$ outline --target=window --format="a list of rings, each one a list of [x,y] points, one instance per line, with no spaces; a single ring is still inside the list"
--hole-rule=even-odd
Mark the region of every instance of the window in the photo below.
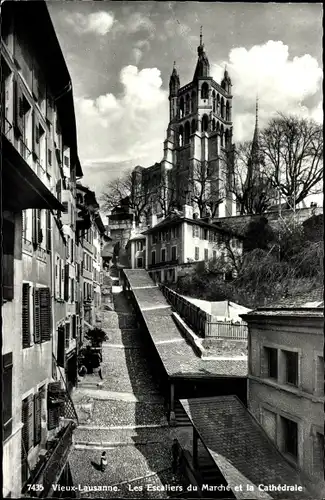
[[[41,416],[42,418],[41,410],[42,406],[41,402],[43,397],[44,397],[44,387],[40,389],[39,389],[38,393],[34,394],[34,440],[33,442],[34,446],[38,445],[41,441]]]
[[[51,340],[51,304],[50,289],[46,287],[40,288],[34,288],[34,343],[42,343]]]
[[[261,414],[261,423],[264,429],[271,439],[274,441],[276,440],[276,413],[273,412],[263,408]]]
[[[14,222],[7,219],[3,218],[2,228],[3,240],[2,247],[3,251],[2,268],[2,288],[3,298],[6,300],[12,300],[14,297],[14,238],[15,226]]]
[[[277,380],[278,376],[278,354],[277,349],[273,348],[264,348],[265,352],[267,369],[266,374],[267,377],[270,378]]]
[[[155,265],[156,261],[156,253],[157,252],[153,251],[151,253],[151,264],[154,265]]]
[[[317,476],[322,479],[324,478],[324,435],[320,433],[317,432],[315,437],[314,439],[313,454],[312,471],[313,475]]]
[[[66,342],[65,344],[66,348],[69,348],[70,340],[70,323],[66,323],[65,326],[65,338]]]
[[[166,249],[162,249],[161,254],[161,261],[164,262],[166,261]]]
[[[284,357],[285,355],[286,369],[286,378],[285,382],[296,386],[298,385],[298,354],[297,352],[287,351],[283,351]]]
[[[213,261],[216,261],[217,259],[217,254],[216,250],[213,250]]]
[[[192,236],[195,237],[199,237],[200,232],[199,231],[200,228],[198,226],[194,225],[192,227]]]
[[[137,266],[138,268],[142,268],[143,266],[143,260],[142,258],[138,258],[137,261]]]
[[[296,458],[298,457],[298,427],[297,423],[293,421],[283,417],[281,417],[283,430],[283,452],[287,453]]]
[[[204,249],[204,260],[207,261],[208,261],[208,249]]]
[[[171,251],[171,260],[174,261],[177,259],[177,248],[176,246],[172,246]]]
[[[158,234],[153,234],[152,237],[152,244],[156,244],[158,240],[157,235]]]
[[[317,356],[316,365],[316,394],[322,396],[324,395],[324,358],[320,356]]]
[[[202,85],[201,90],[201,98],[204,99],[208,99],[209,89],[209,87],[207,83],[205,81]]]
[[[22,432],[22,440],[26,454],[33,446],[34,437],[33,414],[34,398],[33,393],[26,398],[22,402],[22,421],[23,425]]]
[[[22,296],[22,347],[25,348],[30,347],[30,290],[30,285],[27,283],[23,283]]]
[[[195,260],[199,260],[199,247],[195,247]]]
[[[3,369],[2,375],[3,387],[3,406],[2,410],[3,420],[3,440],[5,440],[11,435],[12,431],[12,369],[13,365],[12,360],[12,352],[2,355]]]
[[[68,156],[64,155],[64,165],[65,167],[69,167],[69,160]]]
[[[36,247],[42,243],[43,239],[43,234],[41,226],[41,209],[34,209],[33,212],[33,225],[32,242],[34,246],[35,247]]]
[[[48,253],[51,252],[51,213],[48,209],[46,212],[46,249]]]

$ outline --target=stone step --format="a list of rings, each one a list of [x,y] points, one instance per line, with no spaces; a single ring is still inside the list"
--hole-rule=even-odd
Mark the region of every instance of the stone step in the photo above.
[[[84,429],[80,426],[74,432],[74,445],[93,446],[104,444],[108,446],[115,446],[156,443],[165,443],[169,440],[172,445],[172,440],[168,426],[152,428],[145,427],[141,428],[107,429]]]

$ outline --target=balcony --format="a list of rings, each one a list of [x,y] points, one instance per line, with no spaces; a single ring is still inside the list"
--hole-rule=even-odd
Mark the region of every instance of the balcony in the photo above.
[[[166,261],[148,265],[148,269],[155,269],[167,267],[172,266],[176,266],[179,264],[179,260],[177,257],[177,259]]]
[[[72,445],[73,432],[76,426],[75,422],[70,422],[60,430],[53,440],[48,442],[48,449],[36,466],[28,480],[28,489],[31,496],[39,498],[46,498],[51,496],[52,486],[59,483],[60,476],[67,462]],[[28,492],[23,490],[23,493],[28,494]]]

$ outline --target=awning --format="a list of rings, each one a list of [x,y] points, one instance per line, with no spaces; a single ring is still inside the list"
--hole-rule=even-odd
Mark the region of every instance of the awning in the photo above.
[[[51,192],[27,163],[9,140],[2,134],[1,155],[2,153],[2,189],[3,209],[7,210],[18,211],[33,208],[59,210],[64,211],[64,207]]]

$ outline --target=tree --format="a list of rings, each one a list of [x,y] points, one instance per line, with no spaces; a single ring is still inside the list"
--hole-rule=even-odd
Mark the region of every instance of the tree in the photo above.
[[[209,168],[208,162],[204,161],[202,162],[197,162],[193,169],[192,173],[189,180],[189,189],[187,193],[184,192],[185,198],[187,197],[198,209],[201,218],[205,216],[207,209],[210,213],[211,217],[216,217],[218,207],[225,197],[220,187],[221,180],[213,175]]]
[[[127,209],[133,213],[136,225],[138,225],[142,217],[146,215],[150,207],[150,203],[152,194],[148,190],[145,185],[137,183],[136,178],[131,170],[124,173],[120,176],[109,183],[101,197],[102,209],[110,211],[124,204]]]
[[[322,191],[321,182],[323,178],[323,136],[321,126],[312,120],[281,114],[277,117],[271,120],[269,124],[261,133],[261,147],[264,156],[266,171],[275,189],[286,198],[288,208],[295,206],[304,200],[309,195]]]
[[[222,163],[228,191],[234,195],[240,215],[251,214],[262,214],[270,207],[272,195],[271,182],[265,172],[263,158],[259,155],[254,154],[254,149],[252,141],[248,142],[239,143],[232,153],[232,171],[230,176],[228,173],[231,163],[230,152]]]

